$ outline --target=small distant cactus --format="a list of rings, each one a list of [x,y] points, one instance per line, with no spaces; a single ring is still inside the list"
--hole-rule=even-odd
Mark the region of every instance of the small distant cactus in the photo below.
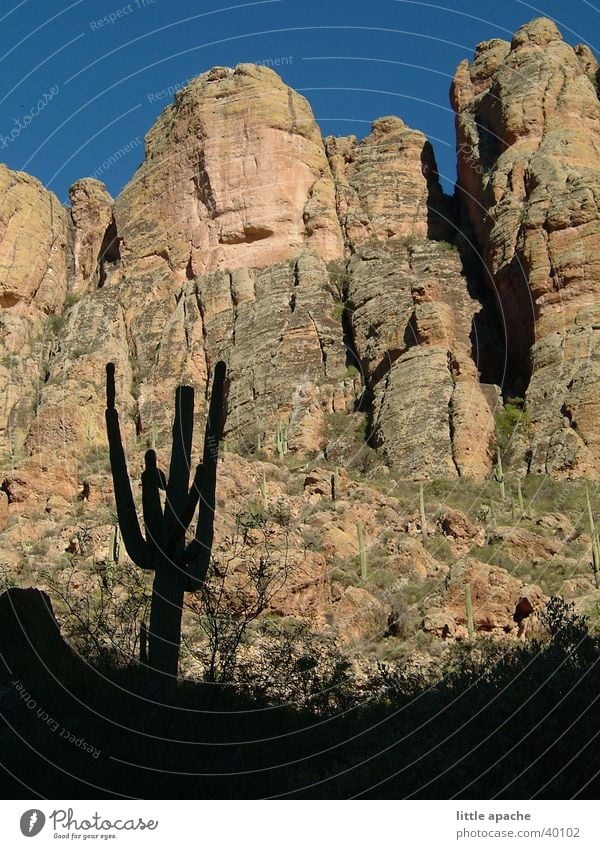
[[[115,525],[109,539],[108,549],[105,566],[105,586],[107,590],[112,591],[115,582],[114,567],[119,562],[120,552],[120,534],[118,525]]]
[[[339,470],[340,469],[336,468],[331,476],[331,495],[332,501],[336,501],[338,494],[339,474]]]
[[[505,480],[503,472],[502,460],[500,448],[498,447],[496,452],[497,460],[494,472],[494,476],[495,480],[499,483],[500,487],[501,498],[504,503],[505,499]]]
[[[519,477],[517,480],[517,494],[520,512],[520,518],[522,518],[525,512],[524,507],[524,502],[522,490],[521,480]]]
[[[368,575],[367,568],[367,557],[364,534],[364,529],[361,523],[356,522],[357,532],[360,564],[361,580],[365,583],[367,580]]]
[[[596,529],[588,488],[586,484],[585,490],[587,507],[590,525],[590,531],[592,542],[592,547],[591,552],[592,558],[590,564],[594,575],[595,587],[600,590],[600,534]]]
[[[91,413],[87,420],[85,434],[87,442],[91,444],[94,442],[97,435],[98,430],[96,425],[92,414]]]
[[[475,634],[473,615],[472,599],[471,594],[471,588],[470,584],[465,584],[465,591],[466,612],[467,622],[467,629],[469,641],[472,642],[474,638]]]
[[[120,553],[120,533],[119,528],[117,523],[114,527],[111,537],[109,551],[109,560],[114,563],[119,563]]]
[[[288,424],[286,423],[278,422],[276,429],[276,447],[278,456],[281,461],[288,452]]]
[[[268,489],[268,485],[265,472],[263,469],[261,484],[261,492],[263,503],[263,508],[265,512],[268,512],[269,505],[268,498],[269,493]]]
[[[419,489],[419,506],[420,514],[421,532],[424,544],[426,542],[428,534],[427,527],[427,523],[425,507],[424,490],[423,484],[420,482]]]

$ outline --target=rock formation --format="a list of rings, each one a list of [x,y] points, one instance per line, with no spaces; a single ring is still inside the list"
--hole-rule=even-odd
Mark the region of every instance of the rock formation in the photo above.
[[[273,70],[252,65],[239,65],[236,69],[216,68],[198,77],[176,95],[174,104],[166,108],[146,138],[146,160],[116,202],[117,229],[123,241],[123,268],[126,274],[157,274],[177,284],[212,271],[244,267],[263,268],[290,257],[294,250],[309,246],[326,261],[342,254],[342,235],[335,211],[334,184],[327,164],[321,136],[307,101],[285,85]]]
[[[399,117],[389,116],[374,121],[370,135],[358,143],[354,136],[340,138],[328,137],[325,144],[336,188],[336,207],[346,246],[351,250],[368,239],[396,239],[404,237],[436,238],[451,231],[432,147],[424,135],[407,127]]]
[[[490,447],[494,437],[493,412],[484,394],[473,353],[473,329],[475,316],[482,310],[482,304],[470,295],[458,254],[449,244],[422,240],[406,242],[369,245],[357,250],[349,264],[348,306],[354,345],[369,390],[372,394],[373,444],[379,446],[399,475],[411,479],[452,478],[461,475],[481,480],[486,479],[491,471]]]
[[[116,363],[124,440],[134,479],[149,445],[166,445],[176,385],[194,386],[199,417],[205,414],[213,365],[222,358],[229,367],[219,503],[231,505],[231,516],[217,516],[217,537],[226,538],[236,513],[260,502],[291,530],[290,580],[273,614],[306,618],[347,645],[424,633],[425,638],[464,639],[463,590],[468,579],[479,611],[475,629],[494,635],[521,636],[516,608],[521,597],[533,608],[553,582],[535,571],[538,561],[558,562],[582,597],[596,597],[584,564],[586,544],[569,505],[558,511],[561,536],[553,524],[513,528],[541,517],[519,505],[514,474],[576,479],[600,474],[599,222],[600,126],[596,60],[588,48],[567,46],[553,23],[541,18],[521,28],[510,43],[496,39],[478,46],[473,62],[461,62],[451,89],[456,115],[459,181],[455,199],[443,196],[431,144],[393,115],[377,119],[366,139],[322,137],[307,101],[265,67],[212,68],[179,92],[146,136],[145,161],[115,201],[98,180],[81,179],[71,187],[69,210],[33,178],[0,167],[0,385],[4,414],[0,426],[0,577],[32,568],[31,539],[56,564],[67,554],[76,565],[78,587],[88,586],[107,545],[112,505],[103,419],[105,363]],[[507,494],[491,479],[497,439],[495,420],[509,396],[524,397],[524,413],[506,454]],[[367,579],[357,566],[357,521],[367,540]],[[418,481],[425,487],[425,523],[419,507]]]
[[[508,383],[515,394],[525,394],[532,433],[526,462],[530,471],[561,476],[597,475],[600,470],[600,446],[598,432],[598,294],[600,287],[600,108],[596,88],[597,64],[587,47],[572,48],[564,42],[554,22],[541,18],[521,27],[510,43],[496,39],[478,46],[473,63],[463,62],[456,71],[451,100],[456,111],[459,183],[457,187],[486,262],[489,283],[496,293],[505,328],[509,361]]]

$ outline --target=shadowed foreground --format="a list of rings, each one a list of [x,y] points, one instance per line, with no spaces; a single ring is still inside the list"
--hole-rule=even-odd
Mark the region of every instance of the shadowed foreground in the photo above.
[[[273,707],[217,685],[185,683],[178,689],[179,706],[158,710],[145,701],[143,676],[120,670],[98,670],[86,665],[62,640],[47,597],[36,590],[12,590],[0,597],[0,647],[3,658],[0,742],[3,798],[21,798],[33,795],[51,798],[257,798],[286,795],[297,798],[346,798],[357,795],[375,798],[492,798],[570,798],[592,798],[597,794],[598,744],[597,719],[599,642],[588,635],[583,621],[563,609],[550,624],[551,639],[546,644],[486,645],[456,650],[443,682],[429,688],[418,676],[391,674],[384,667],[374,695],[339,693],[338,708],[319,713],[309,708]]]

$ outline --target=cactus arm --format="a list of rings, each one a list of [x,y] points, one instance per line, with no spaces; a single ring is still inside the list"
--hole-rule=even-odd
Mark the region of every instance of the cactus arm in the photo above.
[[[131,560],[143,569],[153,569],[151,552],[145,541],[141,532],[130,483],[120,430],[118,413],[115,407],[115,368],[113,363],[108,363],[106,367],[107,377],[107,405],[105,416],[109,446],[109,453],[118,519],[124,546]]]
[[[159,495],[160,481],[160,474],[156,462],[156,454],[152,449],[145,453],[145,469],[142,475],[142,502],[147,544],[155,553],[164,551],[163,526],[163,511]]]
[[[200,464],[196,467],[196,471],[178,524],[172,530],[166,541],[166,546],[167,550],[171,550],[178,544],[180,540],[185,534],[194,516],[199,501],[202,485],[204,467]]]
[[[187,499],[191,464],[191,454],[193,431],[194,393],[191,387],[181,386],[176,389],[175,410],[171,459],[166,494],[164,521],[165,537],[170,537],[174,529],[180,525]]]
[[[225,363],[219,361],[215,367],[212,392],[206,423],[203,454],[203,471],[197,527],[194,538],[186,550],[185,557],[188,567],[188,586],[193,589],[198,587],[204,579],[209,567],[214,534],[214,518],[216,495],[216,488],[218,449],[221,436],[226,370]]]
[[[184,509],[181,516],[181,524],[187,530],[193,518],[201,495],[204,476],[204,467],[201,462],[197,467]]]

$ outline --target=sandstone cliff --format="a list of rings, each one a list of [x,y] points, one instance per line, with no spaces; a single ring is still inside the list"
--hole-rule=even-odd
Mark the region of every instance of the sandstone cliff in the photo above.
[[[531,472],[546,472],[560,476],[581,475],[596,476],[600,469],[600,446],[598,432],[598,296],[600,284],[600,107],[596,87],[597,64],[588,48],[567,46],[553,21],[538,19],[522,27],[510,42],[495,40],[478,45],[473,63],[462,62],[455,76],[451,97],[456,114],[460,196],[480,245],[505,326],[508,360],[508,381],[515,394],[525,394],[532,433],[521,461]]]
[[[32,545],[63,569],[65,552],[82,588],[106,562],[112,502],[103,419],[105,362],[116,362],[122,423],[131,472],[139,474],[147,446],[169,442],[175,386],[185,382],[196,389],[198,415],[203,415],[213,365],[221,357],[229,364],[224,454],[220,476],[218,537],[225,540],[236,513],[257,501],[290,520],[292,574],[276,614],[306,618],[346,643],[413,637],[465,638],[464,583],[472,583],[480,632],[517,635],[516,607],[522,596],[536,603],[557,583],[535,564],[558,562],[574,596],[595,597],[585,557],[589,540],[577,525],[584,491],[576,482],[572,501],[557,510],[518,507],[515,475],[530,473],[532,499],[540,472],[561,478],[596,477],[600,464],[598,356],[600,109],[595,86],[597,65],[589,49],[565,45],[554,24],[541,18],[520,29],[511,43],[495,40],[478,46],[473,63],[461,63],[451,90],[457,125],[459,179],[456,199],[443,196],[430,142],[395,116],[377,119],[366,139],[321,137],[309,105],[271,70],[251,65],[211,69],[179,92],[147,135],[144,163],[114,202],[98,180],[82,179],[71,188],[69,210],[35,180],[0,166],[0,319],[3,328],[0,370],[2,483],[0,491],[0,576],[36,572]],[[510,477],[506,499],[493,479],[497,417],[503,414],[503,396],[525,396],[525,414],[509,440]],[[371,570],[365,582],[357,572],[357,521],[365,526]],[[417,482],[425,483],[428,528],[421,528]],[[286,451],[278,457],[274,434],[285,427]],[[523,569],[518,549],[529,553],[532,569]]]

